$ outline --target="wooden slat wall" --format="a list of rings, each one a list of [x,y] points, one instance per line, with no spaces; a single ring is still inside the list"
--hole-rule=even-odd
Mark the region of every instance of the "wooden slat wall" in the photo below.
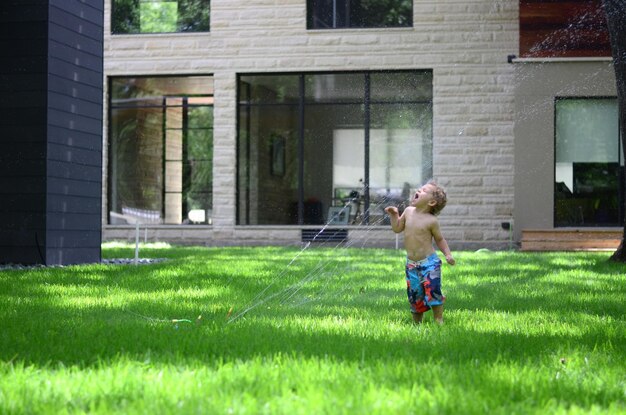
[[[531,230],[527,229],[522,231],[521,249],[524,251],[562,251],[585,250],[615,250],[619,245],[622,237],[623,231],[619,230],[580,229],[566,230],[568,229],[555,229]]]
[[[611,53],[607,26],[601,0],[580,0],[576,1],[550,0],[520,0],[520,57],[610,57]]]

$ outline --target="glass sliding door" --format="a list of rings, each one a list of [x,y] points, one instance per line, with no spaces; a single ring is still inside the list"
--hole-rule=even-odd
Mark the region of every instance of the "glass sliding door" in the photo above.
[[[187,212],[187,218],[183,219],[191,223],[199,223],[212,224],[213,208],[212,204],[213,164],[213,97],[187,97],[186,127],[184,131],[184,146],[183,165],[185,173],[183,179],[183,212]]]
[[[304,178],[304,224],[323,224],[328,220],[328,207],[349,203],[351,210],[346,209],[346,217],[354,218],[362,212],[361,198],[365,179],[364,172],[365,161],[364,146],[364,136],[365,124],[363,103],[365,94],[364,75],[360,73],[345,73],[341,74],[309,74],[304,76],[305,87],[304,130],[304,152],[303,156]],[[350,191],[358,192],[358,196],[348,201]]]
[[[555,226],[618,226],[623,220],[623,195],[620,189],[623,189],[623,150],[620,145],[618,125],[618,115],[617,100],[613,98],[600,99],[596,98],[582,99],[557,99],[555,106]]]
[[[109,219],[111,224],[126,224],[131,222],[126,217],[136,217],[139,222],[158,223],[162,221],[163,203],[162,191],[164,180],[162,172],[162,155],[163,151],[162,128],[164,118],[162,109],[155,102],[154,106],[127,108],[111,108],[109,154]]]
[[[390,203],[403,207],[413,190],[432,175],[432,73],[428,71],[401,71],[397,72],[370,72],[254,75],[241,75],[239,81],[238,191],[238,224],[328,224],[337,208],[345,208],[342,224],[380,224],[383,218],[383,205]],[[278,169],[272,168],[275,159],[284,167]],[[276,170],[281,171],[279,176],[270,173]]]
[[[396,205],[402,210],[407,204],[410,197],[419,186],[432,177],[432,72],[402,72],[397,74],[373,73],[370,77],[370,139],[369,152],[370,158],[368,195],[370,223],[378,223],[385,217],[384,208],[391,204]]]
[[[299,126],[298,122],[300,77],[296,75],[272,76],[240,76],[239,85],[239,104],[238,165],[238,224],[296,224],[298,220],[298,136]]]

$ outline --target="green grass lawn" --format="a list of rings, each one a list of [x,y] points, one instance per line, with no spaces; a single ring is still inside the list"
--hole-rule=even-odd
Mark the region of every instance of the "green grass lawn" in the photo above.
[[[0,414],[94,413],[295,414],[551,414],[626,413],[626,266],[607,262],[609,253],[456,252],[457,266],[443,268],[443,288],[447,297],[444,327],[435,325],[429,312],[422,326],[413,326],[406,301],[403,251],[377,249],[315,248],[201,248],[146,245],[141,248],[141,257],[168,258],[164,262],[148,265],[92,265],[0,271]],[[107,244],[103,249],[104,258],[133,258],[134,246]]]

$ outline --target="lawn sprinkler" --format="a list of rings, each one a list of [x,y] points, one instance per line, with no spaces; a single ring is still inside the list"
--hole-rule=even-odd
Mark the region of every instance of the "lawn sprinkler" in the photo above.
[[[194,321],[187,319],[173,319],[169,321],[174,324],[174,328],[177,329],[179,323],[194,323]],[[200,325],[202,317],[200,314],[195,321],[196,326],[197,325]]]

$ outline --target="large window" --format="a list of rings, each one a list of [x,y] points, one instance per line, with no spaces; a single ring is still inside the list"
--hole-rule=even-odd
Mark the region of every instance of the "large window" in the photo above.
[[[265,75],[240,75],[239,80],[239,102],[237,224],[319,224],[334,222],[345,224],[381,224],[384,218],[383,209],[388,204],[404,205],[412,190],[432,175],[432,73],[428,71],[399,71],[395,72],[367,72]]]
[[[619,137],[617,100],[613,98],[601,99],[567,99],[557,99],[555,109],[555,226],[616,226],[623,223],[623,213],[624,199],[623,191],[624,169],[624,159]]]
[[[365,28],[394,27],[412,27],[413,0],[307,0],[307,29]]]
[[[113,34],[165,33],[180,32],[208,32],[210,28],[210,0],[112,0],[111,26]]]
[[[213,101],[213,79],[209,76],[191,77],[151,77],[111,78],[110,86],[109,190],[108,194],[109,220],[110,224],[156,223],[175,224],[210,224],[212,220]]]

